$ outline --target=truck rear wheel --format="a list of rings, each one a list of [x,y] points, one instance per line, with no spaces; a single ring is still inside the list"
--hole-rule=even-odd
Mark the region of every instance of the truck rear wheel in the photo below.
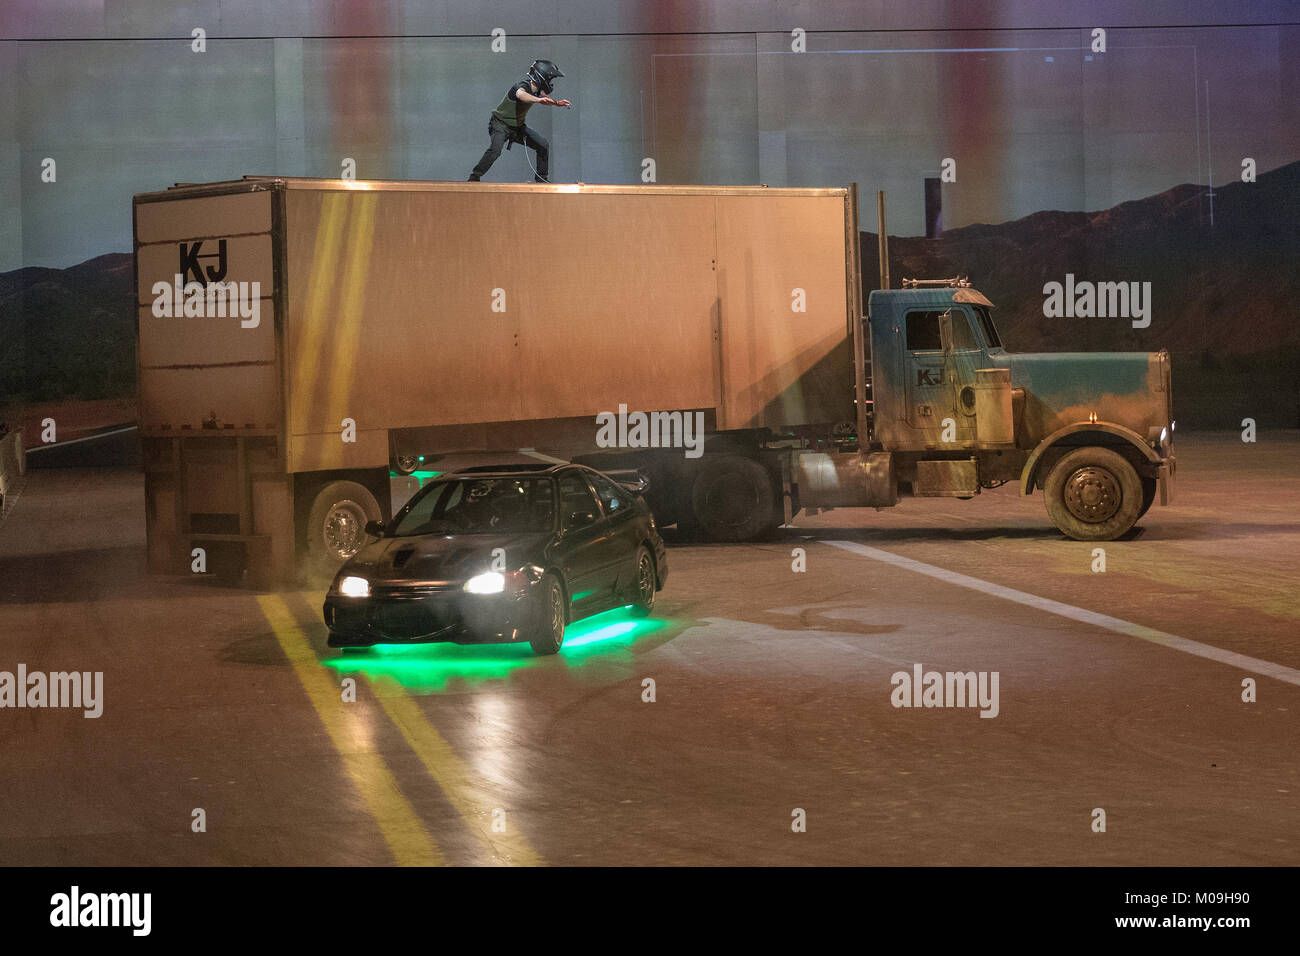
[[[334,574],[341,564],[357,552],[366,541],[364,527],[367,521],[380,520],[382,515],[378,502],[368,489],[358,483],[350,481],[335,481],[326,485],[317,493],[310,510],[307,527],[307,554],[311,570],[320,573]]]
[[[774,528],[773,522],[775,495],[770,477],[763,467],[751,459],[738,456],[725,456],[703,465],[692,489],[692,510],[706,536],[716,541],[748,541],[768,533]]]
[[[1049,473],[1044,488],[1046,507],[1053,524],[1070,538],[1082,541],[1111,541],[1130,530],[1142,512],[1144,497],[1142,483],[1132,464],[1121,455],[1109,448],[1090,446],[1071,451],[1058,461]]]

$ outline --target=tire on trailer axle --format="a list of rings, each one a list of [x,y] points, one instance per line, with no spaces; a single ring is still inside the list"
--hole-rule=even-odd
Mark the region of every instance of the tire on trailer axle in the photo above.
[[[734,455],[720,457],[703,465],[693,485],[691,495],[692,512],[703,533],[711,540],[736,542],[752,540],[770,533],[778,522],[774,520],[775,494],[769,474],[761,465],[749,458]]]
[[[336,481],[326,484],[316,495],[311,506],[307,526],[307,557],[309,568],[313,573],[333,575],[341,564],[357,552],[368,539],[363,529],[367,521],[380,520],[382,513],[378,502],[370,491],[361,484],[351,481]]]

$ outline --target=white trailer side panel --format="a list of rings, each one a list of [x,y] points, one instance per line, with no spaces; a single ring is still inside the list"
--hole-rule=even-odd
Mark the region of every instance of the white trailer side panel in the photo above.
[[[851,418],[851,412],[805,395],[806,375],[846,341],[846,190],[772,190],[719,187],[509,187],[288,180],[286,201],[288,442],[291,471],[384,465],[388,459],[388,429],[591,417],[603,411],[713,409],[720,428],[799,424]],[[356,442],[340,440],[345,419],[355,422]],[[851,367],[844,365],[842,395],[851,400]]]

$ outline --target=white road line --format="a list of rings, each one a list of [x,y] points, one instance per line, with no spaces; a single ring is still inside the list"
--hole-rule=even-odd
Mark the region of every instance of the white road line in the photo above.
[[[26,448],[26,454],[30,455],[43,451],[64,447],[69,445],[98,439],[134,430],[139,426],[128,426],[123,428],[65,441]]]
[[[1233,652],[1102,614],[1055,601],[958,573],[854,542],[844,541],[826,541],[831,546],[947,582],[1084,623],[1096,626],[1291,684],[1300,687],[1300,671],[1281,665]]]

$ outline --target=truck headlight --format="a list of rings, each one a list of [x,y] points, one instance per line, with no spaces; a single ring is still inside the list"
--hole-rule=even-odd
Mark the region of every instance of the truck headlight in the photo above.
[[[506,576],[500,572],[490,571],[476,575],[468,580],[464,586],[464,590],[473,594],[499,594],[505,590]]]
[[[370,585],[367,579],[357,576],[346,576],[339,582],[338,591],[342,596],[353,597],[369,597],[371,593]]]

